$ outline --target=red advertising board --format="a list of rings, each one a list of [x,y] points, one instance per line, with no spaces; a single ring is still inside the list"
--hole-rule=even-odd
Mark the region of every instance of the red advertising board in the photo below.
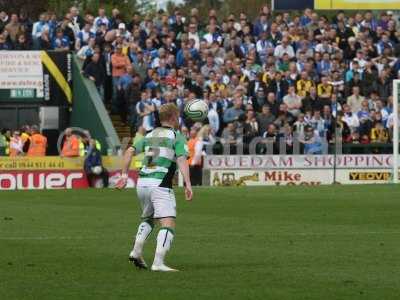
[[[42,189],[72,189],[87,188],[89,185],[83,169],[84,158],[67,158],[47,156],[45,157],[24,157],[0,157],[0,190]],[[117,156],[105,156],[103,159],[104,166],[109,172],[109,187],[113,188],[119,177],[120,171],[122,164],[122,158]],[[138,168],[136,159],[132,163],[129,175],[127,187],[131,188],[136,186],[138,171],[134,168]],[[94,187],[102,187],[102,182],[100,178],[94,178]]]
[[[21,170],[17,171],[12,170],[8,171],[0,171],[0,190],[11,190],[34,189],[71,189],[88,188],[88,182],[84,172],[79,170]],[[130,171],[129,174],[128,187],[134,187],[137,180],[137,171]],[[110,181],[110,187],[113,187],[119,175],[119,171],[112,171],[109,173]],[[95,186],[101,186],[96,178],[95,182]]]

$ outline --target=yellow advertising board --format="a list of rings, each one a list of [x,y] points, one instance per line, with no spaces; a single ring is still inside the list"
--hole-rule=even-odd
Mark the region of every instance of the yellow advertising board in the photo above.
[[[396,10],[400,8],[400,0],[315,0],[314,5],[314,9],[329,10],[339,10],[343,9],[362,10],[388,10],[388,9],[392,10]]]
[[[47,156],[45,157],[0,157],[0,171],[21,170],[82,170],[84,163],[84,158],[80,157],[76,158],[64,158],[56,156]],[[104,167],[110,170],[117,170],[121,168],[122,164],[122,157],[118,156],[105,156],[102,158]],[[133,159],[131,166],[132,169],[141,167],[141,160],[137,159]]]

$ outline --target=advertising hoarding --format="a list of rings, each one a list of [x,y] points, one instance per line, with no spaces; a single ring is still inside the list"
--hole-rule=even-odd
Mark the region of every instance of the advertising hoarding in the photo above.
[[[332,184],[334,180],[333,172],[325,169],[316,170],[294,169],[287,170],[283,169],[279,170],[233,170],[226,169],[222,170],[210,170],[210,186],[262,186],[285,185],[299,185],[312,186]],[[361,170],[353,169],[339,169],[336,173],[336,184],[358,184],[387,183],[391,181],[391,172],[387,169],[365,169]]]
[[[314,9],[331,10],[373,10],[389,10],[387,9],[395,10],[399,9],[400,5],[400,1],[396,0],[315,0],[314,5]]]
[[[299,0],[295,1],[291,0],[272,0],[272,6],[273,10],[281,10],[285,11],[292,10],[303,10],[309,8],[319,10],[390,10],[398,10],[400,6],[400,0]]]
[[[0,100],[3,102],[31,102],[45,104],[51,106],[63,106],[72,104],[72,72],[71,53],[62,51],[0,51]]]
[[[40,51],[0,51],[0,89],[4,90],[5,89],[10,90],[10,98],[43,98],[44,94],[43,68]]]
[[[204,157],[204,168],[207,169],[331,169],[335,167],[339,169],[342,168],[391,168],[392,162],[392,155],[378,154],[376,155],[337,155],[336,157],[333,155],[209,155]]]
[[[332,155],[288,155],[284,156],[276,155],[253,156],[245,155],[230,155],[206,156],[204,159],[204,168],[210,170],[210,185],[215,186],[246,186],[279,185],[319,185],[336,183],[339,184],[355,184],[388,183],[392,181],[392,155],[378,155],[339,155],[335,157]]]
[[[46,156],[46,157],[18,157],[14,158],[6,157],[0,157],[0,190],[47,189],[69,189],[88,188],[88,182],[83,169],[84,158],[66,158]],[[122,158],[117,156],[105,156],[103,159],[103,165],[109,172],[109,178],[110,188],[114,186],[119,177],[120,170],[122,165]],[[135,167],[138,162],[134,160],[131,165],[131,170],[128,174],[129,177],[127,187],[130,188],[134,187],[137,180],[138,173]],[[101,187],[101,179],[95,179],[94,186]]]

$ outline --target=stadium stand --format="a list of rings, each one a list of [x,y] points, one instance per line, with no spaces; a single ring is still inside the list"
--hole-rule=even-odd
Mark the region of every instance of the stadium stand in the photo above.
[[[332,20],[309,9],[300,14],[274,13],[265,5],[253,21],[244,12],[237,16],[232,14],[222,20],[212,9],[207,18],[201,19],[196,8],[186,17],[177,9],[170,15],[161,10],[154,17],[134,15],[132,19],[123,20],[117,7],[110,18],[101,7],[96,15],[81,15],[74,6],[61,18],[53,13],[43,12],[36,21],[14,13],[1,12],[0,25],[0,50],[53,50],[59,52],[76,52],[77,65],[82,64],[81,74],[93,82],[96,89],[90,90],[90,94],[97,93],[110,114],[120,138],[134,136],[137,131],[150,131],[155,125],[157,108],[164,103],[175,102],[183,112],[184,103],[195,98],[205,99],[209,104],[207,137],[201,130],[202,140],[212,143],[218,137],[233,144],[247,142],[256,137],[263,137],[274,143],[274,152],[279,152],[279,138],[285,139],[287,153],[292,153],[293,134],[299,134],[301,140],[325,138],[332,145],[335,140],[335,128],[340,129],[342,142],[347,153],[381,153],[390,152],[391,134],[393,125],[392,102],[392,79],[400,78],[399,39],[398,22],[391,11],[374,14],[370,11],[346,13],[338,11]],[[9,147],[12,133],[4,129],[0,139],[3,156],[11,153]],[[192,130],[198,132],[204,124],[191,124],[182,116],[182,130],[189,137]],[[316,154],[322,152],[317,142],[309,147],[304,141],[303,153]],[[119,143],[112,130],[102,129],[102,135],[112,136],[115,144]],[[98,114],[104,114],[104,109],[95,108]]]

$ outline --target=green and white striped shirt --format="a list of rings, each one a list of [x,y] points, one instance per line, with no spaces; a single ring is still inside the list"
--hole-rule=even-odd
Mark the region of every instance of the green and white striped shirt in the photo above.
[[[179,132],[169,127],[158,127],[149,133],[142,139],[135,143],[134,147],[137,153],[144,152],[143,166],[140,171],[138,185],[147,186],[156,186],[172,188],[172,181],[176,171],[176,158],[182,156],[187,156],[188,150],[186,138]]]

